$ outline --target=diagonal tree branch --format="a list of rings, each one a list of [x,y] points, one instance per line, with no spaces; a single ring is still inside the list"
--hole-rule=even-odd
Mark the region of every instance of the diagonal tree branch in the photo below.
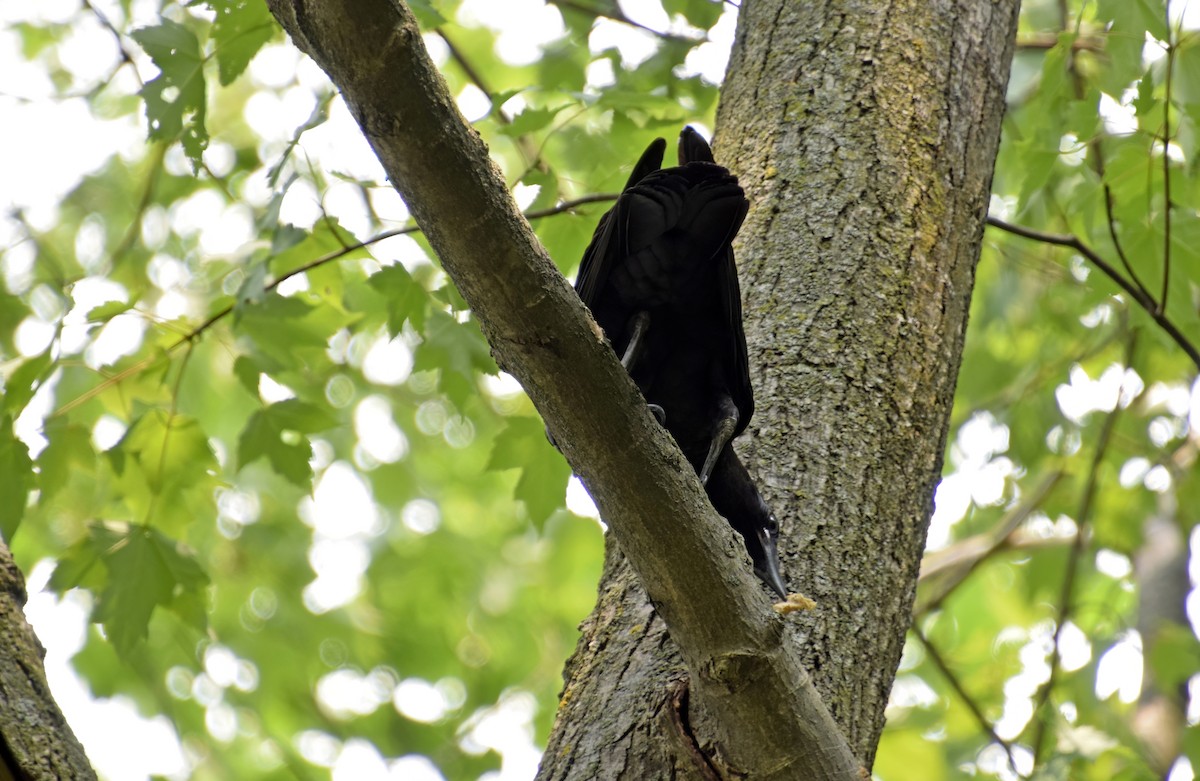
[[[1033,490],[1029,497],[1006,513],[991,530],[960,541],[950,548],[926,554],[922,560],[919,582],[923,587],[913,608],[914,619],[940,607],[944,602],[972,573],[993,556],[1007,548],[1022,523],[1043,504],[1065,473],[1061,468],[1050,473]]]
[[[1009,765],[1015,775],[1020,776],[1012,745],[999,736],[993,724],[988,720],[981,707],[967,691],[937,648],[920,629],[915,621],[910,630],[925,649],[930,659],[973,716],[985,734],[1005,751]]]
[[[716,739],[732,766],[756,779],[857,779],[860,767],[817,693],[794,645],[783,641],[783,625],[744,565],[731,529],[719,519],[682,454],[649,413],[642,398],[586,310],[536,240],[514,203],[478,134],[465,123],[426,53],[417,22],[400,0],[268,0],[269,7],[296,43],[329,74],[449,273],[479,319],[498,364],[520,380],[551,429],[573,469],[584,481],[669,629],[691,671],[694,690],[712,712],[722,714]]]
[[[1009,223],[992,216],[987,216],[987,224],[1018,236],[1053,245],[1071,248],[1082,255],[1123,290],[1131,296],[1187,355],[1199,369],[1200,367],[1200,351],[1192,341],[1187,338],[1159,307],[1153,298],[1127,280],[1111,265],[1075,235],[1069,234],[1050,234]]]

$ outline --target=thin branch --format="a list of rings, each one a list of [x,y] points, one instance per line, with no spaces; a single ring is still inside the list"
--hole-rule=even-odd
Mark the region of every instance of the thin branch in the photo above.
[[[158,472],[158,480],[160,485],[164,483],[167,456],[170,438],[173,428],[173,423],[178,413],[178,403],[183,381],[189,361],[194,352],[194,344],[190,344],[181,361],[173,388],[171,398],[171,402],[164,427],[162,448],[159,455]],[[149,525],[154,512],[159,495],[159,491],[152,491],[142,525]]]
[[[112,23],[103,12],[94,6],[90,0],[82,0],[82,6],[95,16],[99,23],[111,33],[116,42],[122,64],[129,64],[139,85],[144,87],[144,83],[137,70],[135,61],[132,55],[125,46],[125,37]]]
[[[1026,50],[1046,50],[1051,49],[1058,45],[1059,39],[1055,33],[1029,33],[1019,35],[1016,41],[1016,48]],[[1072,43],[1072,51],[1078,51],[1103,52],[1105,48],[1102,39],[1089,35],[1088,37],[1077,37]]]
[[[993,726],[986,717],[978,703],[971,697],[935,646],[922,632],[915,622],[909,629],[922,645],[928,656],[948,683],[975,718],[983,732],[994,742],[1003,748],[1006,754],[1010,768],[1019,777],[1021,776],[1011,744],[1000,737]]]
[[[599,9],[571,0],[546,0],[551,4],[596,18],[603,17],[652,34],[662,39],[692,45],[698,44],[707,40],[707,36],[698,38],[660,31],[629,18],[615,3],[612,9]]]
[[[461,49],[453,42],[444,29],[439,28],[435,32],[445,43],[452,58],[470,81],[483,92],[492,106],[497,120],[504,125],[512,125],[513,119],[496,101],[495,94],[480,73],[472,64]],[[526,135],[521,135],[513,139],[516,146],[523,159],[528,170],[535,168],[548,173],[549,167],[541,157],[541,150],[534,147]]]
[[[1087,548],[1087,538],[1099,477],[1099,469],[1107,450],[1121,410],[1120,394],[1124,389],[1123,382],[1112,411],[1105,417],[1091,462],[1076,518],[1076,533],[1069,554],[1060,592],[1058,613],[1056,617],[1049,676],[1037,693],[1034,706],[1035,724],[1032,742],[1035,768],[1043,756],[1048,725],[1052,717],[1045,710],[1061,671],[1061,645],[1062,633],[1073,612],[1072,596],[1082,560]],[[1131,331],[1126,344],[1125,365],[1131,366],[1136,345],[1136,331]]]
[[[155,188],[162,169],[168,144],[159,143],[152,145],[150,156],[150,167],[142,193],[131,220],[124,234],[109,256],[110,264],[114,265],[118,263],[121,258],[135,243],[142,227],[142,221],[152,202]]]
[[[234,305],[230,304],[217,311],[196,327],[165,348],[163,353],[144,359],[119,372],[58,408],[48,418],[64,414],[106,390],[168,359],[170,354],[182,346],[194,342],[213,326],[233,312]],[[264,286],[264,291],[272,291],[288,279],[342,258],[354,252],[389,238],[421,232],[419,227],[415,224],[383,232],[357,243],[326,254],[283,274]],[[615,201],[619,195],[604,193],[590,195],[560,203],[552,207],[531,211],[524,214],[527,220],[539,219],[571,211],[580,206],[595,203]]]
[[[918,583],[931,584],[939,574],[946,577],[939,582],[936,592],[930,596],[918,599],[913,611],[915,617],[936,609],[980,566],[1002,550],[1007,549],[1014,534],[1023,522],[1043,504],[1066,473],[1060,469],[1046,476],[1029,497],[1019,505],[1010,509],[990,531],[960,541],[949,548],[925,555],[922,561]]]
[[[1101,185],[1103,191],[1108,232],[1118,257],[1130,280],[1148,299],[1152,297],[1148,289],[1141,281],[1129,260],[1117,233],[1113,192],[1105,176],[1105,157],[1101,134],[1097,133],[1086,143],[1091,151],[1087,158]],[[1076,54],[1077,48],[1073,47],[1066,58],[1065,66],[1072,79],[1074,95],[1077,100],[1082,100],[1086,97],[1085,79],[1079,72]],[[1065,32],[1070,28],[1070,10],[1066,0],[1058,0],[1059,28]],[[1077,17],[1073,29],[1076,43],[1080,40],[1082,17]]]
[[[1200,370],[1200,351],[1157,306],[1153,298],[1132,284],[1105,260],[1073,234],[1051,234],[1008,223],[993,216],[987,216],[987,224],[1018,236],[1052,245],[1066,247],[1076,251],[1088,260],[1135,300],[1187,355]]]
[[[1095,151],[1093,167],[1101,183],[1105,201],[1106,221],[1110,238],[1118,257],[1133,283],[1148,300],[1153,300],[1148,288],[1141,281],[1132,266],[1117,233],[1115,211],[1115,199],[1110,185],[1105,176],[1106,171],[1103,153],[1103,149],[1100,138],[1096,137],[1091,143]]]
[[[1167,34],[1165,86],[1165,93],[1163,109],[1164,123],[1162,138],[1162,153],[1164,204],[1164,230],[1162,290],[1159,299],[1159,313],[1166,310],[1169,287],[1171,259],[1171,218],[1170,161],[1169,148],[1171,135],[1170,114],[1172,94],[1173,69],[1176,52],[1176,48],[1172,40],[1172,31],[1169,4],[1164,4],[1164,11]]]

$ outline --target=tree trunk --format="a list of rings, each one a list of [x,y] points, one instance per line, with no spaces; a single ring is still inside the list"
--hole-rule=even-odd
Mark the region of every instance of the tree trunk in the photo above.
[[[790,621],[786,642],[795,644],[836,722],[865,767],[871,767],[908,622],[925,534],[941,465],[997,145],[1019,8],[1019,0],[951,0],[880,3],[745,0],[718,114],[716,158],[738,175],[753,204],[737,249],[758,415],[740,447],[783,526],[784,570],[790,586],[816,600],[817,608]],[[686,671],[662,624],[611,542],[598,602],[565,673],[566,685],[539,779],[716,778],[724,775],[710,715],[686,699]]]
[[[51,696],[42,663],[43,649],[25,619],[22,609],[27,599],[24,581],[5,542],[0,539],[0,779],[22,781],[81,780],[97,778],[83,749]]]

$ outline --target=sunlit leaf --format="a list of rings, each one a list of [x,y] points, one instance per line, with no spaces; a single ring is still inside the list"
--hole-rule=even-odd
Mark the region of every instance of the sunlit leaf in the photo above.
[[[217,15],[212,28],[212,38],[214,42],[220,81],[222,85],[229,85],[243,72],[253,57],[275,34],[278,28],[265,3],[248,0],[205,0]]]
[[[99,305],[91,309],[86,316],[89,323],[103,323],[108,321],[117,315],[125,312],[132,308],[134,303],[114,300]]]
[[[385,268],[369,277],[369,285],[387,299],[388,325],[389,334],[394,338],[401,332],[405,321],[411,321],[414,329],[420,331],[424,329],[429,302],[429,294],[409,273],[402,264],[395,264]]]
[[[540,528],[555,510],[563,506],[567,482],[570,476],[570,468],[563,457],[549,444],[542,421],[536,417],[516,416],[506,419],[506,427],[496,438],[488,465],[489,470],[522,469],[513,497],[524,502],[532,521]]]
[[[39,472],[39,502],[44,504],[51,500],[66,484],[75,470],[82,470],[89,473],[94,471],[96,457],[89,432],[80,425],[69,423],[61,419],[52,419],[46,422],[44,433],[47,439],[47,445],[38,456],[37,461]]]
[[[87,537],[76,545],[60,564],[51,580],[52,586],[60,591],[80,585],[96,592],[97,600],[91,619],[105,626],[107,635],[119,653],[126,653],[147,636],[148,626],[155,608],[168,607],[188,594],[195,594],[208,584],[208,578],[195,559],[194,553],[150,527],[113,522],[90,525]],[[195,628],[203,629],[203,622]]]
[[[322,409],[295,399],[289,399],[272,405],[254,414],[243,430],[238,441],[238,464],[240,469],[259,458],[266,457],[274,470],[297,486],[306,487],[311,483],[312,473],[309,463],[312,453],[312,447],[308,440],[300,435],[315,433],[336,425],[336,420]]]
[[[5,540],[12,540],[24,516],[29,492],[34,485],[33,464],[29,457],[27,446],[14,435],[12,416],[7,414],[0,418],[0,532]]]
[[[141,93],[146,103],[146,113],[151,139],[165,141],[182,140],[184,150],[197,170],[201,164],[201,156],[208,144],[208,135],[205,123],[207,97],[199,42],[194,33],[182,24],[163,18],[157,26],[138,28],[130,36],[141,45],[162,73],[146,84]]]
[[[24,360],[4,381],[4,394],[0,408],[11,414],[19,414],[29,402],[37,390],[53,371],[55,366],[51,348],[42,353]]]

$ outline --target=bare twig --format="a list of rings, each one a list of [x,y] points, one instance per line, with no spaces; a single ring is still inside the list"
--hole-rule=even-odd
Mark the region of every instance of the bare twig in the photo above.
[[[603,17],[652,34],[662,39],[691,45],[695,45],[707,41],[707,36],[697,38],[660,31],[629,18],[615,3],[611,9],[598,9],[573,0],[548,0],[551,4],[596,18]]]
[[[987,219],[987,224],[1018,236],[1053,245],[1070,248],[1082,255],[1134,299],[1189,357],[1198,368],[1200,368],[1200,351],[1158,307],[1153,298],[1123,277],[1119,272],[1076,236],[1072,234],[1051,234],[1008,223],[990,215]]]
[[[504,125],[512,125],[513,119],[496,101],[495,94],[479,71],[472,64],[465,54],[453,41],[444,29],[440,28],[434,31],[445,43],[452,58],[470,81],[485,95],[492,106],[497,120]],[[513,139],[518,151],[521,155],[528,170],[534,168],[545,172],[549,172],[549,167],[541,157],[541,150],[535,147],[525,134]]]
[[[1035,768],[1043,756],[1048,725],[1052,717],[1045,709],[1061,672],[1061,640],[1065,625],[1071,620],[1074,606],[1072,600],[1075,584],[1078,578],[1080,566],[1087,549],[1087,538],[1099,477],[1099,469],[1107,450],[1121,410],[1119,390],[1118,397],[1111,412],[1105,418],[1097,442],[1081,497],[1076,519],[1076,533],[1069,554],[1061,588],[1051,652],[1049,677],[1036,693],[1034,707],[1034,731],[1032,741]],[[1132,365],[1136,342],[1136,331],[1131,331],[1126,343],[1125,366]]]
[[[1000,737],[993,726],[986,717],[978,703],[970,696],[937,649],[914,622],[909,629],[926,650],[927,655],[974,717],[985,734],[1005,751],[1010,767],[1015,774],[1020,776],[1015,757],[1011,744]]]
[[[1164,6],[1165,21],[1167,32],[1165,87],[1163,110],[1162,157],[1164,202],[1163,207],[1164,217],[1163,276],[1158,312],[1165,312],[1169,289],[1171,258],[1171,219],[1170,160],[1169,149],[1171,136],[1170,117],[1172,94],[1173,71],[1176,49],[1173,40],[1169,6]]]
[[[94,6],[90,0],[82,0],[82,6],[95,16],[99,23],[110,32],[115,39],[122,64],[128,64],[132,66],[135,78],[141,86],[145,86],[137,70],[134,58],[125,45],[125,37],[112,23],[103,12]]]
[[[1046,50],[1051,49],[1058,45],[1059,39],[1055,33],[1028,33],[1019,35],[1016,41],[1016,48],[1027,50]],[[1077,51],[1104,52],[1104,42],[1098,37],[1089,36],[1087,37],[1077,37],[1072,43],[1072,50]]]
[[[150,166],[142,193],[129,224],[121,239],[115,247],[109,257],[112,264],[117,264],[121,258],[135,243],[142,227],[142,220],[152,202],[155,187],[162,169],[168,144],[160,143],[152,145],[150,155]]]

